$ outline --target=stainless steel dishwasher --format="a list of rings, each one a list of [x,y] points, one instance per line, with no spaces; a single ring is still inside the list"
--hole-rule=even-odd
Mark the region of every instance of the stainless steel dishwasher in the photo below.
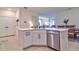
[[[60,50],[60,32],[56,31],[49,31],[51,30],[47,31],[47,43],[48,47],[55,48],[53,49]]]

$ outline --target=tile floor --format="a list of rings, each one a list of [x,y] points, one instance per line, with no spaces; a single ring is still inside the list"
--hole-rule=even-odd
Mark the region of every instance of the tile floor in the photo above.
[[[67,50],[68,51],[79,51],[79,42],[69,41],[68,46],[69,46]],[[27,49],[24,49],[24,51],[54,51],[54,50],[47,47],[31,47]],[[19,41],[14,37],[16,36],[12,37],[14,36],[10,37],[9,40],[11,38],[13,40],[10,41],[12,45],[11,44],[12,48],[16,49],[19,47],[18,44]],[[20,50],[19,48],[18,51]],[[10,49],[12,50],[14,49]]]
[[[79,43],[79,36],[75,38],[69,38],[69,40],[75,42]]]
[[[26,51],[54,51],[54,50],[47,47],[30,47],[26,49],[23,50]]]
[[[19,40],[17,40],[16,36],[10,36],[8,37],[0,38],[0,41],[4,43],[0,44],[0,51],[19,51],[17,50],[21,51]]]
[[[69,46],[67,50],[68,51],[79,51],[79,43],[75,42],[69,41],[68,47]]]
[[[26,51],[56,51],[52,49],[47,47],[30,47],[23,50]],[[74,42],[70,41],[69,42],[67,51],[79,51],[79,43]]]

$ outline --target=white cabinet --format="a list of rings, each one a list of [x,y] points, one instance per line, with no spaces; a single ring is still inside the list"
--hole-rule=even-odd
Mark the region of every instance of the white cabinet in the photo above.
[[[32,45],[32,41],[31,34],[30,30],[26,31],[24,33],[24,38],[23,43],[25,44],[23,44],[25,48],[31,45]]]
[[[19,36],[20,42],[22,49],[25,48],[30,47],[28,46],[32,45],[32,41],[31,34],[30,30],[26,30],[22,31],[19,31]]]
[[[55,30],[51,31],[50,29],[48,32],[47,30],[47,41],[48,39],[47,44],[48,46],[57,50],[63,51],[67,50],[68,46],[68,30],[61,31]]]
[[[68,49],[68,30],[66,30],[61,32],[60,33],[60,45],[61,51],[64,51]]]
[[[46,34],[47,35],[45,30],[38,30],[34,29],[36,30],[19,30],[19,36],[20,42],[22,49],[25,48],[26,48],[32,45],[47,45],[47,40],[46,36],[47,38]]]
[[[40,37],[40,45],[47,45],[47,35],[45,30],[41,30],[39,31]]]
[[[46,33],[46,31],[44,30],[35,30],[33,31],[32,32],[32,37],[33,45],[47,45],[47,41],[46,36],[47,38]]]
[[[47,35],[48,39],[47,44],[48,46],[57,50],[60,50],[60,33],[61,32],[57,31],[52,30],[54,31],[49,30],[48,32],[47,30],[48,37]]]
[[[39,45],[40,44],[39,41],[39,32],[35,30],[33,30],[32,33],[32,44],[35,45]]]

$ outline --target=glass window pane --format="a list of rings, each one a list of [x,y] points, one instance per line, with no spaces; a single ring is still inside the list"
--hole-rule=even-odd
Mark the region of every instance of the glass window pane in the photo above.
[[[39,16],[39,22],[38,20],[39,24],[38,26],[41,27],[46,28],[51,27],[55,27],[55,18],[54,17],[48,18],[50,17],[45,17]],[[53,18],[53,19],[52,20],[52,18]]]

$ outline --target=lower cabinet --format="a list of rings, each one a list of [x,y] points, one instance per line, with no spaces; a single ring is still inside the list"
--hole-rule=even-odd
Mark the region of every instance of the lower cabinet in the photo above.
[[[48,46],[57,50],[60,50],[60,32],[58,31],[53,31],[49,30],[48,32],[47,30],[47,40],[48,38],[47,44]]]
[[[31,31],[27,31],[23,32],[24,34],[23,38],[24,38],[23,42],[24,48],[29,47],[31,44],[32,46],[32,40],[31,35]]]
[[[32,32],[32,37],[33,45],[47,45],[47,37],[46,39],[47,35],[45,30],[35,30],[33,31]]]
[[[49,30],[48,32],[47,30],[47,40],[48,38],[47,44],[48,46],[57,50],[64,51],[68,49],[68,30],[60,31],[52,30],[54,31]]]
[[[33,32],[32,30],[32,44],[35,45],[39,45],[40,44],[39,39],[39,32],[34,30]]]
[[[25,30],[23,31],[19,31],[19,36],[21,47],[22,49],[30,46],[31,44],[32,46],[32,44],[31,31],[29,30]]]
[[[47,45],[47,34],[45,30],[41,30],[43,31],[38,31],[40,32],[39,34],[40,36],[40,40],[39,38],[40,42],[40,45]]]
[[[20,30],[19,33],[19,37],[22,50],[24,48],[26,48],[32,45],[47,45],[47,37],[46,39],[47,35],[45,30],[22,30],[24,31]]]

